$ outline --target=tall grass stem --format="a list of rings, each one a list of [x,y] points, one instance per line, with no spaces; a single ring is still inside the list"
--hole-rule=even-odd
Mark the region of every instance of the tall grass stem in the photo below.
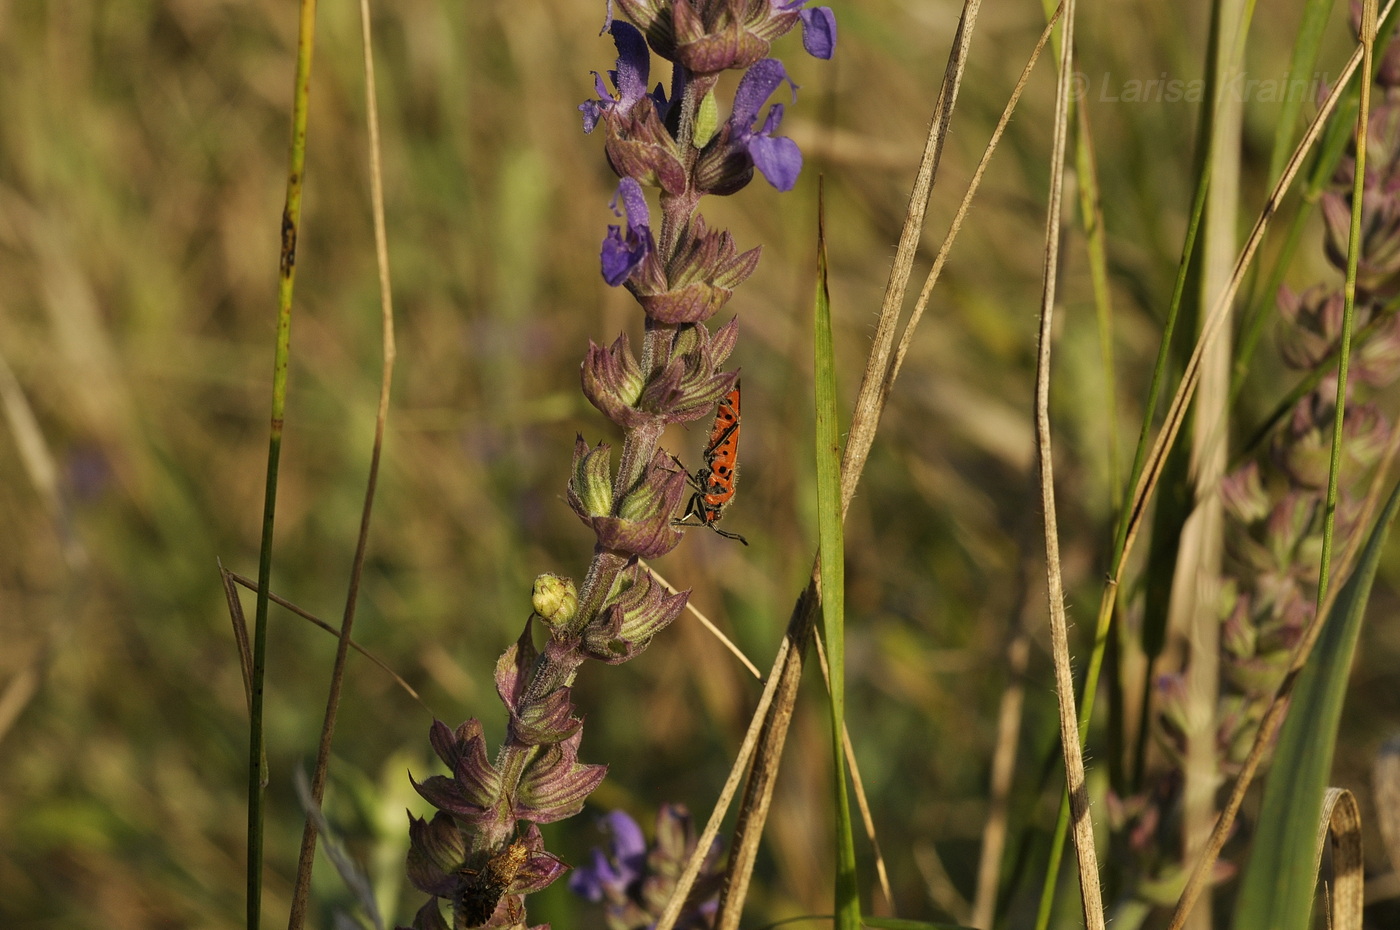
[[[284,429],[297,244],[305,170],[309,88],[314,43],[316,0],[300,0],[297,48],[293,95],[292,132],[284,209],[281,222],[277,326],[267,468],[259,559],[259,571],[252,655],[252,684],[249,738],[248,815],[246,920],[248,930],[260,928],[264,831],[264,791],[267,780],[265,754],[264,713],[267,631],[272,554],[280,456]]]

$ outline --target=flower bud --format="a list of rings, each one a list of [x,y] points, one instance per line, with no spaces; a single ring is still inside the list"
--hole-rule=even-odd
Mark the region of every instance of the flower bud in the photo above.
[[[1270,510],[1270,499],[1263,486],[1258,463],[1251,461],[1226,476],[1221,483],[1221,496],[1226,509],[1238,521],[1247,526],[1262,520]]]
[[[1279,347],[1285,362],[1294,369],[1311,370],[1323,363],[1339,346],[1344,308],[1342,293],[1318,285],[1298,294],[1285,286],[1281,287],[1277,299],[1278,308],[1285,324],[1280,330]]]
[[[1325,384],[1296,405],[1287,428],[1275,435],[1274,452],[1284,470],[1300,486],[1318,489],[1326,487],[1330,468],[1333,422],[1336,412],[1331,395],[1322,393],[1328,388]],[[1348,404],[1342,434],[1344,475],[1352,469],[1364,469],[1374,462],[1385,447],[1389,434],[1388,423],[1373,404]]]
[[[568,623],[575,615],[578,605],[578,597],[576,588],[572,580],[549,573],[538,575],[534,583],[532,595],[532,606],[535,614],[551,627],[558,627]]]
[[[687,180],[686,168],[680,156],[678,145],[664,125],[655,105],[636,106],[629,117],[603,118],[606,129],[605,152],[614,171],[621,177],[633,178],[646,185],[660,188],[674,195],[685,192]]]
[[[465,863],[467,856],[466,840],[458,826],[449,815],[438,811],[430,822],[410,815],[410,848],[407,859],[407,874],[413,885],[426,893],[445,896],[453,890],[452,877]]]
[[[465,821],[474,823],[486,818],[499,793],[500,775],[487,759],[480,723],[470,719],[454,732],[439,722],[434,723],[431,733],[431,740],[438,755],[452,768],[452,776],[431,776],[421,783],[411,779],[411,783],[421,796],[439,810]]]
[[[655,411],[669,423],[689,422],[709,415],[719,401],[731,390],[738,377],[738,372],[723,372],[718,370],[732,350],[737,334],[737,320],[732,320],[713,334],[701,325],[679,327],[674,334],[668,360],[663,368],[650,380],[639,404],[643,409]]]
[[[1352,376],[1374,388],[1384,387],[1393,382],[1400,373],[1400,315],[1392,312],[1376,324],[1375,330],[1357,351],[1352,364]]]

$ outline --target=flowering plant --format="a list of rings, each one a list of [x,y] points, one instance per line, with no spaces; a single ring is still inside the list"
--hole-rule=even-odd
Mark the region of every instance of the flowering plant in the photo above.
[[[413,785],[438,811],[430,820],[411,818],[408,877],[431,897],[414,918],[417,930],[447,930],[440,902],[450,903],[456,928],[524,926],[523,896],[549,886],[568,867],[545,849],[537,825],[574,816],[608,769],[578,761],[583,721],[575,715],[570,692],[580,666],[589,658],[615,665],[637,656],[685,608],[687,593],[668,594],[639,560],[668,553],[684,536],[676,521],[688,478],[658,443],[667,425],[701,419],[736,386],[739,372],[721,370],[738,337],[734,319],[713,333],[704,325],[758,265],[759,248],[740,253],[728,231],[710,230],[696,209],[704,194],[731,195],[748,184],[756,170],[779,190],[791,190],[801,169],[801,154],[793,140],[778,136],[784,105],[761,109],[783,83],[797,91],[780,61],[767,56],[772,42],[801,23],[807,52],[828,59],[835,48],[835,16],[826,8],[805,9],[805,0],[617,0],[634,24],[606,16],[619,56],[606,81],[595,73],[596,98],[580,105],[585,133],[603,128],[605,154],[620,179],[611,207],[624,223],[609,227],[600,252],[602,276],[611,286],[625,286],[646,313],[639,355],[624,333],[606,348],[591,343],[582,366],[582,390],[591,403],[624,431],[617,471],[609,446],[577,440],[567,498],[571,508],[596,534],[593,558],[581,586],[553,574],[540,575],[534,586],[531,615],[517,641],[496,664],[496,686],[510,718],[504,743],[490,760],[479,720],[470,719],[455,729],[437,721],[429,739],[451,774],[431,776]],[[743,70],[728,119],[718,125],[714,89],[723,70]],[[673,63],[670,93],[648,88],[651,52]],[[644,187],[657,188],[661,217],[659,232],[654,231]],[[546,645],[537,650],[533,637],[536,620],[546,629]]]

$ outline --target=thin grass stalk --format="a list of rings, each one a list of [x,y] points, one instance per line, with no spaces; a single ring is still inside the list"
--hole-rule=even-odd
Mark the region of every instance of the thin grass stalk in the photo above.
[[[1073,832],[1087,930],[1103,930],[1104,920],[1096,854],[1090,817],[1070,660],[1063,585],[1060,564],[1049,407],[1050,367],[1063,195],[1063,175],[1066,158],[1075,16],[1075,0],[1064,0],[1063,35],[1056,92],[1056,109],[1050,171],[1050,193],[1047,211],[1035,395],[1035,417],[1052,642],[1066,780],[1073,819]]]
[[[1362,80],[1356,134],[1356,162],[1348,247],[1341,348],[1339,354],[1337,394],[1328,481],[1316,609],[1307,634],[1300,643],[1290,669],[1261,725],[1253,746],[1228,802],[1194,868],[1172,917],[1170,930],[1178,930],[1184,925],[1204,887],[1206,878],[1212,868],[1237,813],[1244,789],[1252,778],[1275,727],[1283,718],[1282,691],[1290,691],[1326,615],[1323,610],[1329,591],[1332,546],[1344,425],[1345,395],[1354,312],[1356,280],[1360,246],[1362,202],[1365,174],[1372,63],[1377,23],[1376,0],[1364,0],[1361,30]]]
[[[264,789],[267,782],[264,725],[264,688],[271,565],[280,457],[284,427],[297,244],[304,179],[310,75],[314,42],[316,0],[300,0],[296,65],[294,78],[292,132],[284,209],[282,216],[279,267],[278,310],[267,470],[259,558],[259,571],[252,657],[249,751],[246,923],[248,930],[260,928],[264,831]]]
[[[1319,610],[1327,598],[1329,585],[1343,439],[1346,392],[1355,316],[1356,282],[1360,249],[1363,194],[1365,175],[1371,80],[1364,80],[1360,89],[1360,108],[1357,124],[1357,150],[1344,295],[1344,306],[1341,343],[1338,353],[1336,402],[1323,531],[1323,539],[1316,604]],[[1376,0],[1363,0],[1363,74],[1370,76],[1376,29]]]
[[[362,513],[316,759],[310,786],[312,803],[304,825],[288,925],[290,930],[299,930],[304,925],[318,833],[313,811],[319,811],[323,796],[359,594],[380,467],[396,354],[393,307],[384,206],[381,156],[371,22],[368,0],[360,0],[359,9],[362,27],[371,196],[381,314],[383,361],[373,444]]]

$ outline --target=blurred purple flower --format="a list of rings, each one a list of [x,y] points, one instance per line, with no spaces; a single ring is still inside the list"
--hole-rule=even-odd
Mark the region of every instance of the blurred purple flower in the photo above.
[[[675,891],[676,881],[699,842],[692,821],[684,806],[667,804],[657,812],[655,839],[648,845],[638,824],[623,811],[614,811],[602,818],[600,826],[611,835],[607,850],[594,848],[589,864],[576,868],[569,879],[569,889],[583,898],[606,906],[606,924],[609,930],[640,930],[653,926]],[[717,841],[710,849],[701,870],[676,923],[677,930],[704,930],[712,925],[717,905],[716,897],[721,878],[717,871],[720,847]]]
[[[608,853],[596,846],[592,851],[590,864],[577,867],[569,879],[568,886],[574,893],[594,903],[602,902],[605,896],[625,897],[630,886],[641,879],[645,865],[647,848],[641,827],[623,810],[615,810],[602,817],[599,825],[610,837]]]

